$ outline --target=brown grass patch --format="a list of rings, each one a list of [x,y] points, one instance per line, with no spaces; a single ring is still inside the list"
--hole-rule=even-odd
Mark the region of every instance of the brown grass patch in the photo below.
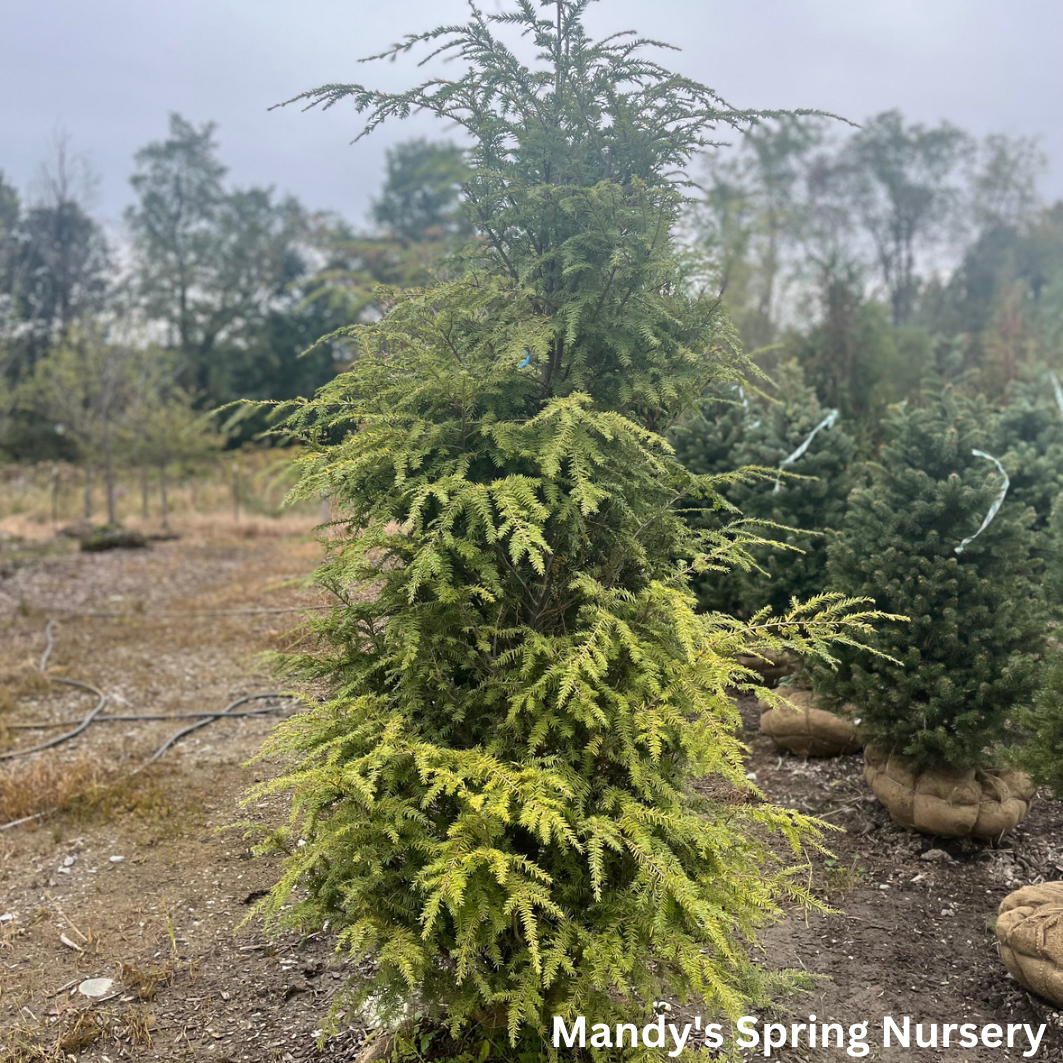
[[[43,694],[49,690],[50,685],[47,679],[32,662],[25,662],[22,664],[6,668],[0,672],[0,712],[11,709],[17,700]]]
[[[149,1013],[145,1013],[131,1006],[127,1006],[116,1020],[118,1028],[116,1032],[118,1036],[124,1038],[134,1045],[148,1047],[152,1046],[151,1027],[154,1021],[154,1016]]]
[[[50,1028],[41,1023],[33,1027],[24,1021],[14,1027],[1,1030],[0,1063],[64,1063],[85,1049],[100,1042],[118,1045],[124,1042],[136,1046],[150,1047],[152,1043],[151,1028],[155,1021],[154,1015],[127,1005],[120,1013],[90,1007],[65,1017],[57,1037],[55,1027]]]
[[[55,757],[43,756],[23,763],[15,761],[0,771],[0,822],[8,822],[49,811],[64,811],[98,789],[100,783],[97,766],[85,755],[74,761],[61,761]]]
[[[172,983],[177,972],[173,963],[165,963],[160,967],[155,967],[145,970],[123,962],[120,966],[120,978],[123,985],[135,994],[140,1001],[149,1002],[154,1000],[159,986],[166,986]]]
[[[46,1048],[40,1036],[40,1032],[25,1025],[14,1028],[0,1029],[0,1037],[4,1043],[0,1045],[0,1063],[59,1063],[66,1058],[60,1051],[58,1044]]]
[[[102,768],[87,754],[82,754],[73,760],[61,760],[56,756],[44,755],[24,763],[16,762],[0,771],[0,824],[40,814],[61,813],[83,824],[131,818],[154,827],[168,825],[170,835],[175,837],[202,819],[202,800],[188,791],[176,792],[163,785],[156,769],[134,773]]]
[[[90,1009],[77,1015],[73,1022],[58,1040],[58,1048],[66,1053],[77,1052],[90,1046],[104,1034],[104,1030],[99,1014],[94,1010]]]

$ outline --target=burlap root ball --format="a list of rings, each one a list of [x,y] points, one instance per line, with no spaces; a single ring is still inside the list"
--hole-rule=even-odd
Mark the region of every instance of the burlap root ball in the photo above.
[[[1021,985],[1059,1007],[1063,1007],[1063,881],[1051,881],[1042,884],[1025,886],[1007,896],[1000,905],[996,931],[1000,954],[1009,972]]]
[[[866,747],[864,778],[898,825],[924,833],[950,837],[999,838],[1027,817],[1035,789],[1028,776],[1020,772],[1002,769],[984,770],[943,765],[916,771],[910,758],[898,755],[888,756],[872,747]]]
[[[760,732],[769,736],[778,748],[801,756],[824,757],[844,755],[858,752],[862,745],[853,721],[814,706],[814,694],[809,690],[791,689],[782,694],[789,707],[774,707],[762,701],[758,704],[761,711]]]
[[[767,651],[762,655],[739,655],[736,659],[738,664],[756,673],[761,677],[763,684],[770,688],[775,687],[780,679],[793,674],[798,670],[799,662],[798,658],[790,654],[774,651]]]

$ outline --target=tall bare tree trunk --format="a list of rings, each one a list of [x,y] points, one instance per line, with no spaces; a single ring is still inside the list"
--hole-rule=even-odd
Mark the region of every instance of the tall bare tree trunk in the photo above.
[[[160,485],[161,505],[162,527],[165,531],[169,531],[168,516],[168,506],[167,487],[166,470],[165,465],[160,465]]]
[[[60,478],[58,465],[53,465],[51,477],[51,508],[52,528],[54,534],[58,521],[58,509]]]
[[[148,469],[146,465],[141,465],[140,472],[141,499],[142,505],[142,518],[147,519],[149,516],[149,498]]]
[[[116,524],[115,509],[114,473],[110,423],[105,426],[104,437],[104,466],[108,522],[110,526]]]
[[[91,463],[86,463],[84,469],[84,519],[87,521],[91,520],[92,514],[92,480]]]

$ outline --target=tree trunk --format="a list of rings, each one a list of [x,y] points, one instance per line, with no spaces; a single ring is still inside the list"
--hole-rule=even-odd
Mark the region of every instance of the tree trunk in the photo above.
[[[162,525],[163,531],[169,531],[168,516],[168,506],[167,489],[166,470],[165,465],[160,465],[160,485],[161,505]]]
[[[84,519],[87,521],[91,520],[92,514],[92,482],[91,465],[87,462],[84,468]]]
[[[142,465],[140,471],[141,500],[142,502],[142,518],[146,520],[149,516],[149,498],[148,469],[146,465]]]
[[[106,425],[104,436],[104,467],[108,521],[109,525],[116,525],[114,498],[114,473],[110,426]]]

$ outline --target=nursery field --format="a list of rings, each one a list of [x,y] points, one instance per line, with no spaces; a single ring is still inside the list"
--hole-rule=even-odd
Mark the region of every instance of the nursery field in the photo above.
[[[293,702],[261,701],[281,711],[216,723],[178,741],[151,769],[131,774],[190,720],[98,724],[48,753],[0,762],[0,821],[7,822],[58,805],[67,809],[0,834],[0,1058],[6,1063],[42,1060],[244,1060],[341,1059],[357,1028],[320,1052],[314,1044],[333,987],[345,973],[329,963],[331,947],[319,940],[282,939],[269,944],[253,929],[237,930],[257,895],[277,874],[269,860],[253,862],[237,820],[280,822],[284,809],[270,800],[239,808],[244,789],[268,773],[269,765],[245,766],[271,726]],[[305,521],[216,521],[175,525],[185,536],[144,550],[88,555],[63,542],[0,547],[0,688],[0,753],[52,738],[58,729],[22,730],[23,725],[82,718],[94,699],[82,692],[43,682],[37,674],[48,618],[57,618],[50,674],[83,679],[108,694],[108,713],[167,715],[222,708],[237,697],[274,689],[255,654],[280,646],[308,595],[285,584],[309,570],[319,554]],[[86,978],[112,978],[115,984],[97,1001],[78,995],[75,987]]]
[[[279,825],[286,814],[280,797],[240,806],[246,788],[277,769],[268,763],[247,764],[270,728],[293,704],[263,701],[278,711],[213,723],[179,741],[147,771],[131,774],[189,720],[101,723],[38,757],[0,760],[0,822],[57,807],[63,809],[0,834],[0,1059],[7,1063],[47,1060],[341,1061],[354,1058],[366,1032],[357,1020],[320,1049],[317,1038],[335,991],[356,972],[335,957],[323,937],[264,939],[257,925],[240,926],[260,892],[277,879],[276,861],[252,860],[240,821]],[[316,603],[288,581],[312,569],[320,551],[304,520],[177,524],[184,536],[141,550],[82,555],[60,539],[0,546],[0,677],[7,696],[0,701],[0,755],[50,738],[67,728],[25,729],[27,725],[81,719],[92,704],[88,694],[42,681],[38,672],[48,619],[56,619],[49,674],[86,681],[108,695],[107,713],[166,715],[220,709],[237,698],[274,689],[256,654],[281,646],[298,613],[278,612]],[[768,799],[814,814],[840,829],[827,838],[832,853],[813,872],[817,891],[840,912],[829,916],[792,916],[762,937],[766,965],[803,968],[820,979],[810,995],[790,1001],[794,1020],[877,1021],[881,1015],[912,1015],[915,1022],[1050,1023],[1037,1059],[1063,1060],[1061,1015],[1008,979],[997,954],[992,925],[999,901],[1018,885],[1063,875],[1063,804],[1041,798],[1029,818],[997,846],[909,835],[893,825],[861,780],[861,756],[818,761],[779,755],[757,732],[758,715],[752,702],[742,703],[750,770]],[[869,1059],[1021,1059],[1021,1049],[882,1050],[873,1041]],[[849,1059],[842,1050],[782,1050],[782,1060]],[[85,979],[112,979],[101,997],[91,1000],[77,990]]]

